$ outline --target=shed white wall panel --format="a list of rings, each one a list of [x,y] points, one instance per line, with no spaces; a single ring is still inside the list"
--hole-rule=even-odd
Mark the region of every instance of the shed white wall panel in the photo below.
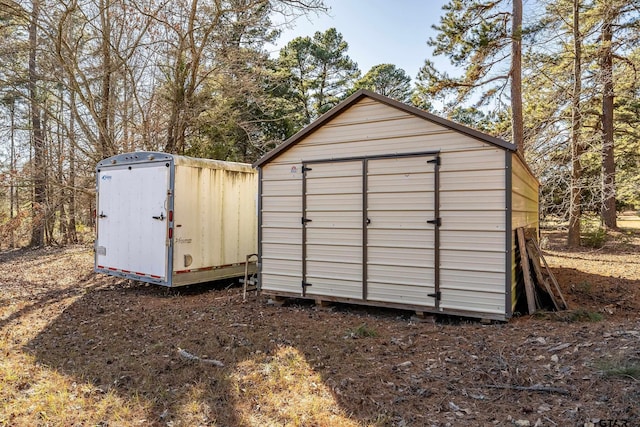
[[[533,180],[531,174],[523,164],[518,156],[513,156],[512,169],[512,219],[513,229],[521,227],[538,229],[539,214],[538,213],[538,186],[537,181]]]
[[[301,165],[294,166],[286,165],[267,165],[262,169],[261,224],[261,281],[263,289],[294,293],[301,291],[302,273],[302,175],[298,169]]]
[[[442,295],[441,308],[446,309],[470,311],[484,311],[492,313],[500,313],[505,311],[505,240],[504,233],[507,228],[505,212],[506,204],[505,191],[506,187],[505,156],[503,149],[489,148],[460,151],[443,151],[442,158],[440,192],[440,215],[442,219],[442,226],[440,232],[440,288]],[[493,280],[478,280],[478,277],[491,277]],[[481,298],[484,303],[478,305]]]
[[[522,161],[517,155],[512,155],[512,171],[511,171],[512,183],[511,193],[512,197],[512,218],[511,237],[512,246],[511,255],[511,279],[512,287],[511,291],[512,297],[511,303],[514,308],[519,296],[516,289],[517,281],[516,273],[517,268],[516,257],[516,228],[522,227],[526,228],[533,229],[537,232],[539,228],[539,185]]]

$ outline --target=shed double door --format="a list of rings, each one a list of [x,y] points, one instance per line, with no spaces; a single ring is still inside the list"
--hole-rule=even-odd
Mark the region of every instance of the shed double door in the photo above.
[[[303,169],[303,293],[307,296],[322,296],[433,307],[438,307],[437,258],[437,156],[433,154],[305,163]]]

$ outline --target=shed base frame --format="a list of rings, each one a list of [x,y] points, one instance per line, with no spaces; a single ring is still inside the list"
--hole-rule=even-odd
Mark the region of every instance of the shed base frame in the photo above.
[[[412,311],[419,313],[428,313],[449,315],[481,319],[493,320],[506,322],[510,319],[505,315],[493,313],[474,312],[461,310],[449,309],[437,309],[434,307],[420,305],[374,301],[369,301],[357,299],[308,294],[304,296],[298,293],[268,290],[262,289],[260,294],[281,298],[301,299],[315,301],[316,304],[324,302],[333,302],[376,307],[391,308]]]

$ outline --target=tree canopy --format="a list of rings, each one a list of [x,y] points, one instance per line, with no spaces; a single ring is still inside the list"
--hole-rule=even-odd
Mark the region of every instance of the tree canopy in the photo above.
[[[94,164],[112,154],[138,150],[154,150],[250,163],[310,123],[356,90],[365,88],[517,143],[542,184],[542,215],[568,221],[576,228],[583,213],[598,213],[607,227],[615,227],[615,210],[640,208],[640,11],[640,0],[538,0],[522,4],[521,0],[452,0],[447,3],[429,41],[434,56],[449,58],[451,68],[438,70],[429,56],[414,79],[395,64],[381,63],[364,72],[350,56],[349,45],[337,27],[289,40],[275,56],[266,48],[280,37],[281,22],[307,14],[328,11],[322,0],[189,0],[180,2],[91,0],[85,1],[34,0],[30,2],[3,0],[0,11],[0,234],[5,245],[76,242],[93,223]]]

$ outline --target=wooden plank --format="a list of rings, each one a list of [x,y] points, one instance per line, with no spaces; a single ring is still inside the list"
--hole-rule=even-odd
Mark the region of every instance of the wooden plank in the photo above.
[[[569,306],[564,298],[558,283],[555,277],[551,271],[548,265],[536,240],[534,239],[532,240],[537,251],[544,264],[546,270],[554,285],[563,304],[563,309],[569,309]]]
[[[532,281],[530,269],[526,247],[524,233],[524,229],[521,227],[517,229],[517,237],[520,253],[520,260],[523,273],[528,309],[528,313],[531,314],[535,313],[536,309],[535,294],[535,290]]]
[[[549,283],[546,279],[543,274],[539,256],[538,252],[535,249],[533,242],[534,239],[528,238],[527,237],[526,242],[527,247],[535,274],[539,285],[544,287],[551,300],[556,311],[560,310],[559,306],[553,293],[551,290]]]

